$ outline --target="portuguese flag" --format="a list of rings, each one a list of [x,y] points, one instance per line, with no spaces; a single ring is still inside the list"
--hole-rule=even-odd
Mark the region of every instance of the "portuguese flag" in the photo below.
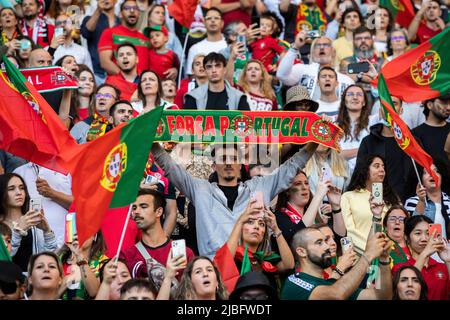
[[[58,116],[36,89],[4,55],[3,59],[6,69],[6,74],[0,71],[0,148],[39,165],[62,173],[67,174],[71,155],[80,150],[78,145]]]
[[[448,27],[437,35],[426,42],[398,57],[385,65],[381,71],[392,95],[397,97],[406,102],[413,102],[422,101],[438,97],[450,92],[450,27]],[[374,86],[378,81],[374,81]]]
[[[192,23],[194,19],[195,12],[198,4],[198,0],[174,0],[168,7],[169,12],[170,16],[174,18],[180,24],[188,29],[190,29]]]
[[[161,116],[163,108],[159,107],[126,123],[120,125],[101,137],[89,143],[83,145],[84,149],[80,153],[72,165],[72,190],[75,200],[75,205],[77,217],[76,222],[77,233],[80,245],[100,229],[104,214],[108,208],[124,207],[135,201],[147,162],[157,125]]]
[[[380,5],[387,8],[391,13],[396,23],[407,29],[409,26],[415,15],[414,8],[412,4],[411,0],[380,0]]]
[[[406,153],[424,168],[426,169],[429,174],[433,177],[437,185],[439,178],[431,168],[433,161],[430,155],[426,153],[413,137],[408,127],[396,112],[386,83],[382,74],[381,73],[378,82],[378,88],[381,105],[387,121],[390,125],[392,131],[393,131],[395,139],[401,149]]]
[[[0,261],[12,261],[11,257],[8,250],[5,244],[2,236],[0,236]]]

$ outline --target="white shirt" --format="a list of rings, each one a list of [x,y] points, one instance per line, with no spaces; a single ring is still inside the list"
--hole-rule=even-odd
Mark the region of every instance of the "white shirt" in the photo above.
[[[50,199],[42,196],[38,192],[36,186],[36,180],[38,176],[46,180],[51,188],[57,191],[68,195],[72,195],[71,186],[72,181],[70,175],[65,176],[57,172],[34,164],[30,162],[15,169],[14,173],[18,174],[25,180],[30,198],[42,198],[42,207],[49,224],[56,237],[58,247],[60,247],[64,244],[65,226],[65,218],[68,211],[57,203]]]
[[[319,99],[319,100],[316,101],[319,103],[319,107],[317,111],[316,112],[317,114],[321,114],[324,113],[329,116],[333,116],[338,114],[339,107],[341,102],[339,98],[337,101],[331,102],[326,102]]]
[[[53,57],[53,64],[54,64],[62,57],[66,55],[70,55],[74,57],[78,65],[79,64],[84,64],[89,67],[90,70],[93,71],[92,63],[90,55],[87,49],[73,42],[69,45],[60,45],[56,50]]]
[[[206,55],[212,52],[217,52],[217,53],[221,50],[226,48],[227,44],[223,37],[222,36],[222,40],[212,42],[207,40],[207,38],[197,43],[190,48],[186,64],[186,73],[188,74],[192,74],[192,64],[195,56],[199,54],[203,54]]]

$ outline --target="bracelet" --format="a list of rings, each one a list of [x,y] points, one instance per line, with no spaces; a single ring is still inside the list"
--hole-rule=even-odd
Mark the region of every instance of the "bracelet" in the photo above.
[[[372,220],[373,222],[380,223],[382,220],[382,218],[378,218],[374,216],[373,215]]]
[[[341,208],[337,209],[339,210],[332,210],[333,215],[334,214],[338,214],[338,213],[342,212]]]
[[[88,264],[88,261],[84,259],[83,259],[79,261],[78,260],[76,264],[79,266],[86,265]]]
[[[274,232],[273,237],[277,239],[279,237],[282,235],[282,231],[280,230],[279,232],[275,234]]]
[[[344,272],[340,270],[340,269],[336,267],[336,268],[332,270],[334,271],[340,275],[340,276],[344,276]]]
[[[378,261],[380,265],[389,266],[391,263],[392,258],[390,256],[389,259],[387,261],[383,261],[379,259]]]

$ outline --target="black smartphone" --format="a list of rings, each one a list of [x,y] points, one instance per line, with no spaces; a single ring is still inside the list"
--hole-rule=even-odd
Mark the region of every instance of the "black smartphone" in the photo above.
[[[361,72],[364,73],[368,72],[369,70],[370,65],[369,64],[367,61],[363,61],[365,62],[353,63],[349,64],[347,68],[349,74],[357,74]]]

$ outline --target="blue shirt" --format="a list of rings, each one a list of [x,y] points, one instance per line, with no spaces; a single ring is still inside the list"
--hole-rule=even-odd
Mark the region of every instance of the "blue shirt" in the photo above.
[[[98,45],[100,38],[102,34],[105,29],[110,28],[108,18],[104,13],[101,13],[95,29],[93,32],[89,31],[86,27],[87,22],[91,16],[86,16],[83,20],[81,27],[81,33],[83,37],[87,40],[88,46],[88,50],[90,54],[92,60],[92,64],[94,73],[100,75],[104,76],[105,72],[100,65],[100,61],[98,51]],[[116,18],[114,27],[115,26],[120,24],[120,20],[117,16]]]

